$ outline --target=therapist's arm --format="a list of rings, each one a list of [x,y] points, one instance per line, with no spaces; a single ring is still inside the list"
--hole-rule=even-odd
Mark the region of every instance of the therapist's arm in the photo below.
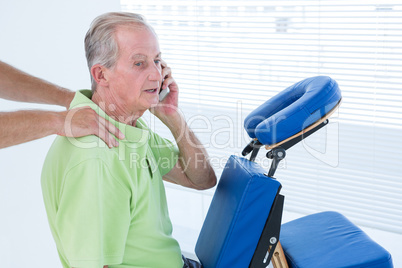
[[[64,106],[68,109],[70,103],[74,96],[74,92],[33,76],[32,76],[5,63],[0,61],[0,98],[16,101],[47,104]]]
[[[59,112],[49,111],[40,111],[36,110],[26,111],[6,112],[0,113],[0,148],[7,147],[37,139],[53,134],[72,137],[79,137],[93,134],[99,136],[110,147],[117,146],[118,143],[112,134],[119,138],[123,138],[123,134],[114,125],[110,124],[103,118],[99,116],[90,108],[79,108],[68,111]],[[68,108],[74,96],[74,92],[65,89],[48,82],[25,73],[7,64],[0,61],[0,98],[16,101],[30,102],[59,105]]]
[[[118,146],[118,143],[111,133],[117,136],[122,134],[116,127],[101,117],[98,116],[95,111],[90,108],[83,107],[67,111],[60,112],[33,110],[27,110],[12,112],[0,112],[0,148],[3,148],[27,142],[53,134],[70,137],[78,137],[90,135],[98,135],[110,147]]]

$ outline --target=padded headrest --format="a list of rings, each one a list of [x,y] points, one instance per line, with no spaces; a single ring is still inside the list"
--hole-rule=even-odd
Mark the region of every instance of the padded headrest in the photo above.
[[[244,126],[248,134],[252,139],[257,138],[259,142],[265,145],[270,145],[278,143],[296,134],[322,118],[338,104],[341,99],[341,93],[336,81],[327,76],[318,76],[305,79],[287,88],[270,99],[249,114],[245,120]]]

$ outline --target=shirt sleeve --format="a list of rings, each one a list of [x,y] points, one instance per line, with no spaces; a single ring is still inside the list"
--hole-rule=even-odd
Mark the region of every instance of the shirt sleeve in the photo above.
[[[70,266],[76,268],[101,268],[105,265],[122,264],[128,230],[130,223],[130,193],[118,180],[114,178],[111,172],[104,162],[99,159],[91,159],[83,162],[74,167],[67,173],[62,190],[55,223],[55,227]]]
[[[160,172],[162,176],[166,175],[175,165],[178,160],[179,153],[179,149],[178,149],[176,144],[167,139],[163,138],[157,134],[151,131],[151,137],[150,146],[158,165]]]

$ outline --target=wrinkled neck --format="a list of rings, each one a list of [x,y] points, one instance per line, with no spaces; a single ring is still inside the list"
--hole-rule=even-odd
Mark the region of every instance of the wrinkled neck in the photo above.
[[[96,104],[110,117],[116,121],[123,123],[128,125],[135,126],[138,119],[142,116],[145,111],[132,111],[132,109],[127,109],[118,98],[110,94],[104,92],[110,92],[110,90],[106,91],[97,89],[94,93],[91,100]]]

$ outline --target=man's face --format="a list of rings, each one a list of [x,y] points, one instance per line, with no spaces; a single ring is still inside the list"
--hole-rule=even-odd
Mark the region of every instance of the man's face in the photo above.
[[[142,112],[158,104],[159,100],[158,95],[162,79],[161,74],[161,63],[160,65],[161,56],[158,41],[154,33],[149,30],[145,27],[127,26],[121,26],[116,31],[115,36],[119,49],[119,54],[118,59],[114,67],[108,70],[107,75],[109,86],[110,94],[116,104],[127,114],[135,114],[139,111]]]

